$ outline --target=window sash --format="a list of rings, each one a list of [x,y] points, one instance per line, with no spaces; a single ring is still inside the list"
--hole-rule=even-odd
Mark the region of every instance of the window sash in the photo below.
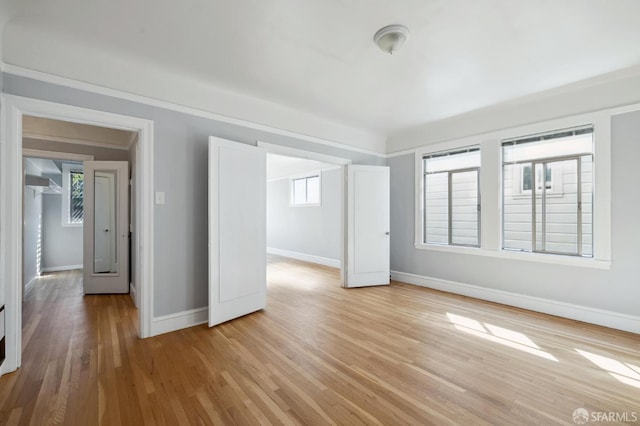
[[[531,165],[531,175],[532,187],[529,191],[531,199],[531,252],[540,253],[586,257],[583,253],[583,245],[584,231],[583,227],[582,182],[582,159],[586,157],[590,158],[593,165],[593,153],[580,153],[580,154],[542,158],[503,163],[503,172],[505,166],[527,163]],[[547,205],[547,194],[554,193],[546,189],[546,180],[540,191],[537,190],[537,185],[532,183],[537,182],[537,173],[538,165],[542,165],[542,172],[546,179],[549,164],[563,161],[576,161],[576,225],[577,233],[576,252],[555,251],[547,249],[546,233],[547,219],[546,209]],[[541,210],[540,231],[541,235],[540,242],[540,247],[538,247],[537,212],[537,202],[536,193],[541,192],[540,203]],[[504,203],[505,199],[504,194],[502,198],[503,208],[502,222],[503,236],[502,248],[505,250],[530,251],[522,249],[521,250],[505,247],[505,225],[506,224]],[[504,176],[503,178],[503,188],[504,186]],[[593,247],[590,251],[593,253]]]
[[[480,167],[469,167],[445,171],[429,172],[426,171],[426,163],[428,159],[433,157],[424,156],[423,159],[423,233],[422,243],[426,244],[439,244],[438,242],[428,241],[428,192],[427,177],[431,175],[442,174],[447,173],[447,245],[454,246],[480,247],[481,224],[480,180]],[[476,244],[469,244],[457,243],[453,241],[453,229],[454,225],[453,216],[453,186],[452,184],[454,175],[469,172],[475,172],[476,176],[475,182],[477,191],[476,198]],[[455,151],[458,153],[478,151],[480,148],[462,151]]]

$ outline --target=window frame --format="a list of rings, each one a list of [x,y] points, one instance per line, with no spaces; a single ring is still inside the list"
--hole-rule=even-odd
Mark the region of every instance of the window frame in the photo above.
[[[423,205],[422,214],[422,231],[423,235],[421,243],[425,245],[448,246],[479,248],[481,245],[481,201],[480,166],[474,167],[466,167],[455,169],[449,169],[436,172],[426,172],[426,162],[431,158],[435,158],[446,155],[451,156],[465,153],[478,151],[481,159],[482,156],[480,146],[475,145],[468,147],[424,155],[421,162],[422,178],[422,201]],[[462,244],[453,242],[453,214],[452,179],[454,174],[470,172],[476,171],[477,189],[477,237],[478,244]],[[447,173],[447,188],[448,195],[447,212],[447,237],[448,243],[427,242],[427,217],[426,213],[427,203],[427,192],[426,181],[429,174]]]
[[[319,172],[308,173],[289,177],[289,193],[290,207],[316,207],[321,206],[322,202],[322,174],[319,170]],[[308,202],[308,180],[313,178],[318,178],[318,202]],[[295,203],[295,181],[305,179],[305,203]]]
[[[84,181],[84,170],[82,164],[72,163],[62,163],[62,191],[61,214],[62,227],[82,227],[84,224],[84,217],[82,222],[71,222],[70,219],[71,210],[70,206],[71,200],[71,172],[82,172]]]
[[[611,121],[613,116],[624,113],[625,108],[612,108],[591,113],[579,114],[562,118],[542,120],[525,125],[511,127],[483,133],[469,129],[462,130],[475,135],[422,146],[401,154],[414,154],[414,247],[421,250],[483,256],[505,259],[599,269],[611,269]],[[578,127],[593,124],[593,194],[594,198],[593,211],[593,258],[573,256],[552,256],[547,254],[502,250],[503,235],[502,226],[502,183],[503,178],[501,140],[520,138],[523,135],[550,132],[559,129]],[[481,236],[482,234],[481,248],[426,244],[422,243],[422,182],[421,163],[423,155],[479,144],[482,152],[480,176],[482,199]]]

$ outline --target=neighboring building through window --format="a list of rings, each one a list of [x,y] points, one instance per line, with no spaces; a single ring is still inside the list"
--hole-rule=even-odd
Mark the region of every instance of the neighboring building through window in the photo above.
[[[593,126],[582,127],[502,141],[503,159],[503,249],[573,255],[588,257],[593,256]]]
[[[480,247],[480,190],[479,182],[480,160],[480,147],[471,147],[463,149],[425,155],[422,160],[423,168],[423,243],[430,244],[456,245]]]
[[[292,179],[291,182],[291,201],[292,205],[320,205],[321,200],[320,193],[320,175],[315,175]]]
[[[521,188],[523,193],[531,191],[533,184],[533,175],[531,165],[522,165],[522,171]],[[552,182],[552,170],[549,166],[546,171],[545,178],[545,186],[547,191],[552,190],[553,186]],[[538,174],[536,177],[536,190],[541,192],[542,188],[542,175]]]
[[[81,226],[83,223],[83,209],[84,187],[84,178],[82,165],[77,163],[64,163],[62,166],[63,170],[62,201],[62,221],[63,226]]]

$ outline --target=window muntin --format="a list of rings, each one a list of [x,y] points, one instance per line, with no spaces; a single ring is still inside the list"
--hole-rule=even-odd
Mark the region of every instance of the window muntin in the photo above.
[[[81,164],[73,163],[62,163],[63,173],[62,198],[62,226],[83,226],[83,215],[84,181],[83,168]]]
[[[503,249],[593,257],[593,125],[507,141],[503,141]],[[527,169],[530,174],[530,183],[536,181],[536,185],[525,186]],[[522,177],[521,181],[514,177],[519,173]],[[515,182],[523,182],[516,187]]]
[[[479,146],[464,149],[428,155],[423,157],[423,235],[422,242],[426,244],[435,244],[480,247],[480,188],[479,184],[480,154]]]
[[[291,200],[292,205],[320,205],[321,200],[320,181],[320,175],[313,175],[300,178],[291,179]]]

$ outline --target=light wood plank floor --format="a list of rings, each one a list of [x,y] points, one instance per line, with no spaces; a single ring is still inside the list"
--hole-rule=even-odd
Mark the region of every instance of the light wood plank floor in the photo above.
[[[134,425],[333,424],[423,425],[430,424],[556,424],[573,425],[572,414],[577,407],[598,411],[640,414],[640,336],[398,283],[389,286],[346,290],[339,287],[337,270],[270,256],[268,309],[210,329],[204,325],[144,340],[136,339],[136,312],[128,296],[82,296],[80,272],[58,273],[43,277],[24,300],[23,368],[0,379],[0,424]]]

